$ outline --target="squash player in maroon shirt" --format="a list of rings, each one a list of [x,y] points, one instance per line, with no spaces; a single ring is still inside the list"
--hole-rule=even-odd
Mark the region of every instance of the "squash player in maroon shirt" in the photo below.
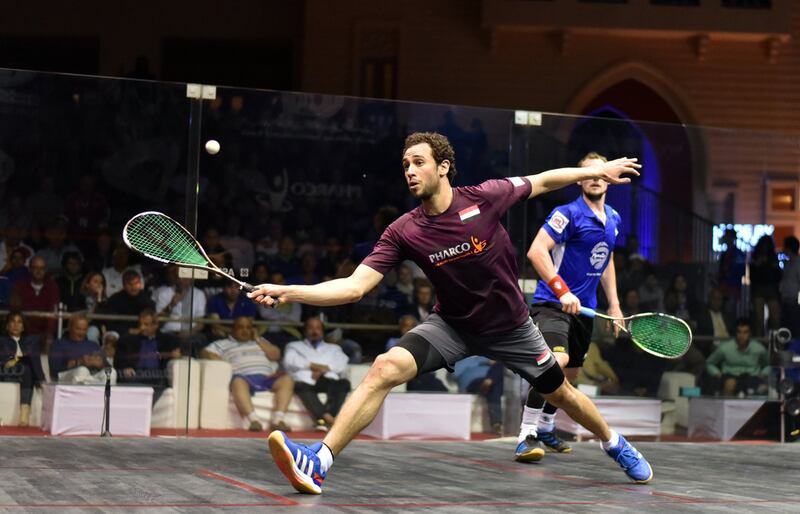
[[[585,168],[562,168],[533,175],[485,181],[481,185],[454,188],[451,183],[456,173],[454,152],[447,138],[437,133],[414,133],[407,137],[401,161],[409,190],[422,204],[399,218],[386,229],[377,244],[351,276],[314,285],[260,285],[248,296],[267,307],[278,302],[298,302],[322,307],[355,302],[380,283],[385,273],[406,258],[420,266],[436,288],[438,301],[431,316],[406,334],[395,347],[377,357],[364,380],[349,397],[323,441],[308,446],[292,442],[282,431],[271,432],[268,442],[272,456],[282,473],[299,492],[320,495],[322,483],[336,456],[373,420],[390,389],[417,376],[444,367],[451,369],[456,361],[476,353],[502,362],[529,382],[547,401],[560,408],[603,441],[604,449],[636,483],[648,483],[653,475],[650,465],[624,438],[610,429],[592,402],[568,383],[538,329],[529,318],[527,305],[517,283],[518,272],[513,245],[500,220],[514,203],[587,179],[599,178],[615,185],[631,181],[624,174],[638,175],[636,159],[623,158]]]

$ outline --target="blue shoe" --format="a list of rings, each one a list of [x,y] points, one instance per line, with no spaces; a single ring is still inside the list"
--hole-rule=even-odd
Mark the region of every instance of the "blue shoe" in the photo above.
[[[649,483],[653,477],[653,472],[651,467],[647,461],[638,450],[629,443],[623,436],[619,436],[619,444],[611,449],[605,450],[609,457],[615,460],[625,472],[635,483],[642,484]]]
[[[563,453],[571,453],[572,449],[570,445],[555,435],[555,431],[538,431],[537,438],[542,444],[552,452]]]
[[[268,438],[268,443],[271,454],[278,468],[298,492],[309,494],[322,494],[321,485],[327,474],[321,470],[320,460],[317,454],[322,445],[321,441],[310,446],[294,443],[282,431],[273,431]]]
[[[544,456],[545,452],[540,443],[533,434],[527,436],[524,440],[520,442],[516,448],[515,455],[515,460],[519,462],[533,462],[541,460]]]

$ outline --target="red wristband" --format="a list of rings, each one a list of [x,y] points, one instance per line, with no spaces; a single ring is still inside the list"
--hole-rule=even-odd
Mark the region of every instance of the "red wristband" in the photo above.
[[[559,275],[555,275],[547,284],[559,300],[563,295],[571,291],[567,285]]]

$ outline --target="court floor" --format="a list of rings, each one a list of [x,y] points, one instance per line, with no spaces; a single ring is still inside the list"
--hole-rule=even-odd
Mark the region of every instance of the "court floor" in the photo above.
[[[536,512],[584,513],[617,512],[757,513],[800,512],[800,444],[736,444],[640,442],[636,445],[652,462],[656,478],[651,485],[637,486],[629,482],[619,468],[593,443],[575,443],[572,455],[547,455],[541,463],[524,465],[512,461],[514,439],[462,442],[390,442],[357,440],[337,459],[320,496],[297,495],[270,460],[264,439],[178,438],[125,439],[26,437],[1,437],[0,444],[0,512],[260,512],[311,513],[424,512],[435,513]]]

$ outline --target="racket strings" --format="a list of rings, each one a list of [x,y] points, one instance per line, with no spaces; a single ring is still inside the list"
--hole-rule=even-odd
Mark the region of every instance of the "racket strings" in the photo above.
[[[691,333],[689,329],[682,321],[665,316],[653,315],[631,319],[628,326],[631,336],[641,345],[649,350],[665,357],[679,357],[685,353],[691,341]]]
[[[207,260],[198,249],[196,241],[187,234],[184,230],[168,217],[156,214],[146,214],[132,220],[126,230],[128,241],[133,248],[151,256],[164,260],[181,264],[189,264],[203,266],[208,264]]]

